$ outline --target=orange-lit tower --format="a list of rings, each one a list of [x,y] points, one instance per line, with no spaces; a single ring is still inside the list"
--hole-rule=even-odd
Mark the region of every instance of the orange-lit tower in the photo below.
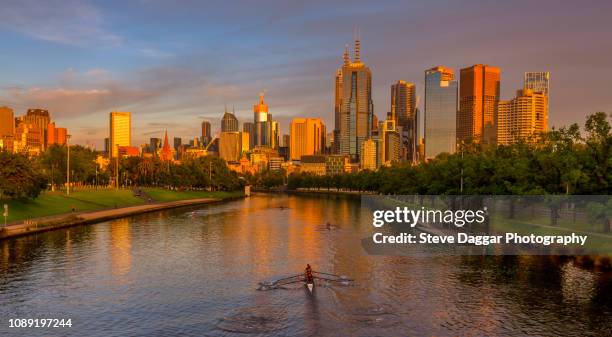
[[[170,161],[173,159],[172,150],[169,144],[167,131],[166,129],[163,146],[161,152],[160,159],[164,161]]]

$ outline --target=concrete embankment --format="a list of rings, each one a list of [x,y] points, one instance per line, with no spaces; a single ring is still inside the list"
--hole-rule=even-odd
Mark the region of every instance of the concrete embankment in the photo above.
[[[142,205],[119,208],[77,213],[71,213],[48,217],[31,219],[22,223],[10,225],[0,229],[0,240],[47,231],[78,225],[89,224],[150,212],[175,208],[179,207],[213,203],[224,201],[230,199],[200,198],[198,199],[191,199]]]

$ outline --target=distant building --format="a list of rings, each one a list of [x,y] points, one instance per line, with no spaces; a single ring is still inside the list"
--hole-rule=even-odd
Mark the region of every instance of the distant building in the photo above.
[[[211,137],[211,123],[208,121],[203,121],[201,124],[201,141],[204,146],[208,144],[212,138]]]
[[[438,66],[425,71],[425,90],[424,113],[424,153],[420,160],[433,158],[442,152],[454,153],[456,149],[456,140],[458,100],[458,83],[455,79],[453,70],[442,66]]]
[[[279,121],[273,120],[271,123],[271,146],[273,149],[277,149],[280,145],[280,126],[278,122]]]
[[[168,139],[168,135],[167,130],[166,130],[163,143],[160,154],[160,159],[163,161],[173,161],[174,159],[174,155],[172,147],[170,147]]]
[[[280,170],[283,163],[284,163],[284,159],[282,157],[278,156],[272,156],[274,157],[270,157],[268,161],[268,169],[272,171],[276,171]]]
[[[43,151],[44,138],[40,127],[29,122],[20,122],[15,130],[15,135],[13,139],[13,151],[15,152],[27,154],[29,156],[35,156],[39,154]]]
[[[47,128],[51,120],[48,110],[42,109],[28,109],[26,115],[18,117],[17,120],[18,123],[26,123],[30,125],[30,127],[38,129],[38,133],[42,139],[41,142],[41,151],[44,151],[46,148],[46,144]]]
[[[119,156],[124,157],[137,157],[141,155],[140,153],[140,149],[138,147],[134,146],[117,146],[116,149]]]
[[[254,139],[254,146],[264,146],[273,147],[274,143],[273,137],[276,137],[273,133],[273,124],[272,115],[268,113],[268,106],[265,102],[264,98],[264,94],[262,93],[259,98],[259,102],[253,106],[254,118],[254,131],[253,135]]]
[[[110,153],[112,158],[117,157],[118,153],[118,147],[131,147],[131,116],[130,112],[110,112],[110,127],[109,125],[110,132],[110,142],[111,151]]]
[[[330,155],[326,156],[325,167],[325,174],[332,176],[341,174],[346,173],[348,164],[350,166],[350,159],[348,155]]]
[[[500,101],[498,108],[498,126],[497,135],[498,143],[506,145],[514,143],[520,140],[536,139],[540,133],[547,131],[548,127],[548,97],[542,92],[535,92],[530,89],[517,90],[516,97],[509,101]]]
[[[161,139],[156,137],[151,137],[149,142],[148,151],[149,152],[153,154],[155,156],[157,156],[158,151],[161,149],[162,143]]]
[[[484,145],[495,144],[497,134],[496,117],[496,110],[500,97],[500,86],[501,72],[500,68],[487,65],[478,64],[467,68],[461,69],[460,76],[460,89],[459,112],[457,115],[457,141],[471,141],[484,144]]]
[[[290,143],[291,137],[290,139],[290,134],[283,134],[282,137],[282,142],[281,146],[286,147],[290,147]]]
[[[361,169],[375,171],[380,167],[379,154],[379,141],[370,138],[363,142],[361,152],[362,154],[360,158],[360,163]]]
[[[239,124],[237,119],[234,114],[227,111],[227,109],[226,109],[221,122],[221,131],[224,132],[238,132],[239,130],[238,124]]]
[[[391,86],[391,117],[395,120],[396,126],[401,127],[402,131],[400,136],[402,145],[405,149],[405,156],[401,158],[410,162],[415,162],[417,157],[418,117],[418,111],[416,105],[416,89],[414,83],[410,83],[402,80],[400,80]]]
[[[326,175],[326,155],[303,155],[300,160],[301,164],[301,172],[306,173],[317,175]]]
[[[47,127],[47,146],[50,146],[55,144],[57,145],[61,145],[63,146],[67,144],[67,129],[65,128],[59,128],[55,127],[55,123],[51,122]]]
[[[243,147],[248,143],[248,138],[243,141],[243,132],[233,131],[235,132],[222,132],[219,139],[219,156],[228,162],[233,162],[239,160],[243,151]]]
[[[547,98],[547,105],[546,109],[549,114],[549,102],[550,92],[549,94],[550,86],[550,72],[526,72],[524,75],[524,88],[529,89],[536,93],[540,92],[544,94]]]
[[[307,155],[324,154],[325,138],[325,126],[322,120],[318,118],[294,118],[290,124],[290,160],[299,160],[302,156]]]
[[[379,156],[381,165],[388,166],[396,162],[400,161],[401,155],[401,142],[400,135],[396,127],[394,119],[389,119],[379,123],[379,136],[381,140],[381,143],[379,147]]]
[[[12,109],[8,107],[4,106],[0,108],[0,137],[5,136],[13,136],[15,132],[15,126],[14,113]]]
[[[343,66],[336,72],[336,106],[340,107],[335,119],[338,124],[335,126],[339,139],[335,140],[340,154],[348,155],[353,159],[358,159],[360,152],[362,142],[371,137],[373,113],[372,90],[372,76],[370,68],[365,65],[361,60],[360,53],[360,39],[355,40],[354,60],[349,59],[348,50],[345,49]]]
[[[249,150],[253,149],[255,146],[255,130],[254,123],[250,122],[244,122],[243,125],[243,132],[249,134]]]

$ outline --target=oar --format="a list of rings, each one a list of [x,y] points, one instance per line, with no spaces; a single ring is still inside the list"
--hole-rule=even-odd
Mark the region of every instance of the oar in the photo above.
[[[291,279],[297,277],[303,276],[302,274],[298,274],[293,276],[292,276],[279,279],[274,281],[273,283],[277,283],[281,281]]]
[[[324,275],[332,276],[340,278],[342,278],[342,276],[340,275],[328,273],[323,272],[313,271],[313,273],[316,273]]]

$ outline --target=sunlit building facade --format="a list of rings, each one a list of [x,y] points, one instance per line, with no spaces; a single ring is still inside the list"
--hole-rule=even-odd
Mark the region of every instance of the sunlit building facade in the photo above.
[[[431,159],[444,152],[454,153],[456,149],[456,128],[458,101],[458,84],[454,77],[454,73],[452,69],[442,66],[438,66],[425,71],[425,89],[424,112],[424,139],[423,143],[424,151],[424,159]]]
[[[361,169],[366,170],[376,171],[380,167],[379,156],[379,141],[370,138],[363,142],[361,151],[360,162]]]
[[[416,105],[416,89],[415,84],[400,80],[391,86],[391,115],[398,127],[401,127],[401,141],[405,154],[403,159],[411,162],[415,162],[417,158],[418,126],[418,111]]]
[[[212,138],[211,137],[212,132],[211,129],[211,123],[208,121],[203,121],[201,124],[201,142],[204,146],[208,145]]]
[[[238,131],[232,131],[230,132],[222,132],[219,139],[219,156],[223,159],[229,162],[235,162],[239,160],[243,151],[244,143],[248,144],[248,138],[243,139],[243,133]]]
[[[325,149],[325,136],[326,132],[324,122],[319,118],[294,118],[290,124],[290,143],[289,148],[291,160],[300,160],[301,156],[308,155],[323,154]]]
[[[118,147],[131,147],[131,112],[110,112],[110,121],[109,126],[110,132],[109,139],[111,151],[111,157],[117,157],[118,153]]]
[[[254,118],[254,136],[253,147],[258,146],[264,146],[273,147],[274,143],[273,138],[273,125],[272,116],[268,112],[268,106],[264,99],[264,94],[260,93],[259,102],[253,106]]]
[[[54,122],[50,122],[47,128],[47,146],[56,145],[67,145],[67,128],[62,128],[56,127]]]
[[[462,142],[467,142],[471,141],[485,145],[495,144],[497,135],[496,116],[496,110],[500,97],[500,86],[501,72],[500,68],[482,64],[478,64],[467,68],[461,69],[460,75],[459,104],[459,111],[457,115],[457,141]]]
[[[499,144],[508,145],[523,139],[527,141],[537,139],[540,133],[547,131],[548,127],[548,98],[542,91],[536,92],[530,89],[517,90],[516,97],[508,101],[500,101],[498,109],[498,125],[497,136]]]
[[[338,149],[338,153],[350,156],[354,160],[358,160],[361,148],[361,143],[371,136],[373,114],[372,87],[372,77],[371,70],[361,61],[360,52],[360,40],[356,40],[353,61],[349,57],[347,49],[344,54],[344,60],[342,68],[337,71],[336,75],[341,76],[341,80],[336,79],[336,92],[340,95],[336,99],[336,105],[339,105],[339,112],[337,116],[338,125],[336,125],[339,140]]]
[[[231,113],[226,110],[225,110],[221,123],[221,132],[238,132],[239,130],[239,124],[238,120],[235,116],[234,113]]]

